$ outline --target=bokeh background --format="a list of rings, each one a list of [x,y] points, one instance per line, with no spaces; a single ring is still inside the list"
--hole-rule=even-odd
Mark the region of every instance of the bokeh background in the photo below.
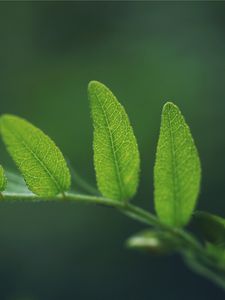
[[[138,139],[142,162],[141,182],[138,194],[133,201],[137,204],[153,211],[153,178],[152,173],[162,105],[168,99],[178,104],[190,125],[201,156],[203,175],[202,188],[198,208],[225,216],[225,18],[225,2],[87,2],[0,2],[0,113],[13,113],[26,118],[41,128],[55,140],[76,170],[91,183],[95,184],[92,156],[92,127],[87,96],[87,83],[93,79],[101,81],[111,88],[126,108]],[[74,203],[0,203],[0,300],[106,299],[110,300],[181,299],[225,299],[225,294],[213,284],[189,271],[178,256],[152,257],[125,249],[123,240],[144,227],[111,209]],[[13,164],[1,144],[0,148],[1,162],[5,167],[12,168]]]

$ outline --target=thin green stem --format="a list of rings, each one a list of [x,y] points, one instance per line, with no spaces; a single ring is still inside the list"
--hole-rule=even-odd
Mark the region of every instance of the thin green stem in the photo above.
[[[186,263],[192,270],[201,275],[209,279],[214,282],[223,289],[225,290],[225,276],[224,271],[223,269],[223,273],[220,273],[220,270],[215,270],[215,267],[213,266],[207,266],[207,262],[201,263],[194,257],[189,255],[191,254],[183,252],[183,258]],[[203,257],[199,258],[202,259],[202,258]]]
[[[167,225],[163,223],[156,217],[150,213],[138,207],[131,204],[127,204],[122,210],[123,213],[135,219],[144,223],[161,229],[171,233],[172,234],[181,240],[183,244],[189,247],[202,254],[204,251],[204,249],[198,241],[190,234],[179,228],[175,228]]]
[[[122,202],[118,202],[113,200],[102,197],[72,193],[64,193],[64,199],[69,201],[84,202],[92,204],[97,204],[114,207],[116,208],[123,207],[123,203]],[[35,202],[52,201],[59,202],[57,201],[62,201],[62,194],[56,196],[43,198],[30,193],[17,193],[3,193],[4,195],[4,199],[7,201],[31,201]]]
[[[188,233],[181,229],[171,227],[163,223],[157,218],[152,214],[148,212],[141,208],[129,203],[124,203],[120,201],[117,201],[97,196],[87,195],[72,193],[64,193],[63,198],[64,200],[96,204],[113,207],[118,209],[124,214],[138,221],[151,226],[157,227],[164,230],[168,231],[183,241],[186,245],[193,247],[197,251],[202,253],[203,247]],[[44,199],[32,194],[24,194],[4,193],[4,199],[7,201],[33,201],[37,202],[42,201],[62,201],[62,195],[51,197]]]
[[[170,233],[171,234],[180,241],[181,248],[178,250],[183,257],[187,256],[183,250],[195,253],[199,257],[200,257],[205,261],[206,265],[214,267],[213,260],[205,250],[205,249],[191,234],[180,228],[175,228],[165,224],[160,221],[157,217],[141,208],[134,205],[126,202],[117,201],[103,197],[91,195],[86,195],[74,193],[64,193],[58,196],[50,197],[44,199],[33,194],[2,193],[5,201],[27,201],[31,202],[56,201],[72,201],[92,204],[96,204],[115,208],[124,214],[135,220],[147,225],[152,226]],[[223,286],[224,283],[222,278],[214,272],[207,269],[207,273],[206,276],[221,286]],[[192,269],[194,269],[200,273],[204,273],[205,271],[204,266],[201,267],[197,262],[192,261]],[[221,270],[218,266],[217,271]],[[189,260],[189,265],[191,264]]]

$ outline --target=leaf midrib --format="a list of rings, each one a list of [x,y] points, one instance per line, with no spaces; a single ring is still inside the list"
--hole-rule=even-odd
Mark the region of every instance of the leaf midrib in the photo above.
[[[172,130],[171,122],[171,118],[170,114],[171,108],[169,108],[168,118],[169,124],[169,131],[171,143],[170,149],[171,153],[172,163],[172,175],[173,193],[173,201],[174,217],[174,221],[175,225],[179,225],[177,223],[177,209],[179,202],[178,204],[179,199],[177,198],[176,187],[177,182],[178,184],[177,177],[177,172],[176,155],[174,139],[174,136]]]
[[[25,141],[21,134],[16,131],[17,130],[13,131],[10,128],[10,126],[5,125],[9,132],[16,137],[17,140],[20,139],[22,140],[20,141],[23,145],[33,156],[40,164],[44,169],[48,175],[49,175],[56,187],[59,193],[62,188],[62,187],[60,183],[58,183],[57,179],[54,177],[48,168],[45,164],[32,149]]]
[[[100,100],[99,101],[97,94],[96,96],[97,100],[100,105],[100,107],[102,110],[106,123],[107,126],[106,127],[109,134],[111,147],[113,156],[113,158],[115,165],[116,176],[119,188],[120,196],[120,200],[121,200],[123,193],[123,185],[120,173],[120,169],[119,167],[117,155],[115,150],[114,141],[110,128],[109,123],[110,123],[105,110]]]

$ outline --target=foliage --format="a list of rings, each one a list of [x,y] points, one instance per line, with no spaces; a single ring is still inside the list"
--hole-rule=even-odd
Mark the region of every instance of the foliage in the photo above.
[[[70,174],[64,158],[61,152],[51,139],[40,130],[25,120],[12,115],[3,115],[0,120],[1,128],[1,132],[3,139],[8,151],[12,157],[23,176],[29,189],[34,193],[40,196],[45,197],[53,196],[61,192],[68,190],[70,186]]]
[[[15,162],[25,181],[11,172],[7,171],[8,185],[6,190],[6,177],[3,169],[0,165],[0,184],[1,198],[7,200],[22,200],[39,201],[43,199],[51,201],[64,199],[104,205],[116,208],[122,213],[148,226],[148,229],[138,233],[128,239],[126,245],[130,248],[140,249],[152,254],[165,254],[173,252],[177,252],[181,254],[188,266],[201,275],[206,277],[225,289],[225,220],[220,217],[203,212],[194,212],[200,187],[201,175],[200,160],[190,130],[177,106],[170,102],[166,103],[163,108],[161,125],[154,170],[154,199],[157,216],[130,203],[129,200],[135,195],[138,185],[139,179],[140,161],[137,143],[127,115],[123,107],[109,89],[99,82],[93,81],[89,83],[88,91],[94,128],[94,163],[98,188],[101,196],[70,168],[76,185],[91,194],[79,194],[69,191],[71,179],[69,168],[61,152],[52,140],[39,129],[23,119],[10,115],[3,115],[0,120],[1,135],[8,151]],[[199,234],[198,238],[183,228],[191,221]]]
[[[159,138],[156,155],[156,160],[154,170],[154,181],[155,189],[154,194],[156,211],[162,221],[170,225],[177,226],[182,226],[188,223],[194,209],[199,191],[201,174],[200,163],[198,154],[188,126],[177,106],[169,102],[164,105],[162,115],[162,119]]]
[[[122,105],[118,102],[116,98],[108,88],[99,82],[92,81],[89,85],[88,89],[91,106],[92,115],[94,127],[94,140],[93,144],[94,150],[94,162],[98,186],[103,196],[113,199],[123,201],[133,197],[137,189],[140,165],[139,154],[136,139],[135,137],[127,115]]]

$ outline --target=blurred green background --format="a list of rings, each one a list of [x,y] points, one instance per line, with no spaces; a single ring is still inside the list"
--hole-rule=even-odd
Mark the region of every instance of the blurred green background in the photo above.
[[[190,126],[201,156],[203,173],[202,188],[198,208],[225,216],[225,135],[225,2],[95,2],[0,2],[0,113],[13,113],[26,118],[41,128],[54,139],[79,173],[95,184],[92,156],[92,127],[87,96],[87,83],[93,79],[101,81],[111,88],[126,108],[138,139],[142,162],[141,182],[138,194],[134,200],[137,205],[153,210],[153,178],[152,173],[162,105],[166,100],[172,100],[181,108]],[[176,299],[225,299],[224,293],[211,283],[189,271],[178,256],[157,258],[126,250],[124,246],[124,239],[144,227],[111,209],[72,203],[0,203],[0,300],[111,299],[115,300]],[[13,166],[1,143],[0,151],[1,163],[8,168]]]

